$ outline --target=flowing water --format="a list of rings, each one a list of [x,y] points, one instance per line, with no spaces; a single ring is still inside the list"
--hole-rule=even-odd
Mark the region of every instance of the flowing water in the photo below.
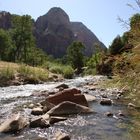
[[[119,99],[116,98],[117,89],[108,89],[102,90],[104,89],[89,90],[84,86],[88,83],[95,83],[100,80],[104,80],[107,78],[100,76],[93,77],[90,76],[86,77],[80,77],[70,80],[66,80],[62,82],[52,82],[44,84],[34,85],[29,85],[13,86],[0,88],[0,124],[13,113],[18,112],[26,116],[30,116],[31,109],[23,107],[28,104],[35,103],[40,101],[45,97],[30,96],[34,91],[39,90],[43,91],[44,90],[50,91],[54,90],[56,86],[62,83],[68,84],[70,88],[75,87],[82,91],[95,96],[97,100],[89,104],[90,108],[91,108],[96,112],[91,114],[85,115],[73,115],[68,117],[68,120],[54,124],[54,125],[48,128],[42,129],[38,128],[34,129],[26,128],[18,134],[13,135],[9,134],[0,134],[0,140],[42,140],[41,139],[55,140],[55,133],[59,131],[67,133],[70,135],[72,140],[140,140],[140,111],[133,109],[128,109],[127,104],[131,101],[128,99],[123,97]],[[106,95],[113,100],[113,106],[104,106],[100,105],[99,101],[101,100],[101,95]],[[111,112],[115,115],[112,117],[108,117],[104,114],[107,112]],[[119,112],[123,112],[124,116],[119,115]]]

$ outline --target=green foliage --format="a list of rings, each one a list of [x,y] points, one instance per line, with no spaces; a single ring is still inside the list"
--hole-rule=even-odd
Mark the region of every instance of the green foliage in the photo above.
[[[130,18],[130,26],[132,30],[134,29],[138,29],[136,30],[140,29],[140,14],[138,13],[134,15]]]
[[[85,75],[90,74],[94,75],[98,73],[97,70],[98,70],[97,67],[100,63],[102,65],[103,62],[102,61],[104,58],[104,54],[105,52],[101,50],[99,45],[97,44],[94,45],[95,51],[95,53],[90,57],[86,63],[87,68],[84,70],[84,74],[87,74]]]
[[[63,74],[64,78],[70,79],[73,78],[74,72],[73,68],[70,66],[65,66],[63,70]]]
[[[84,65],[84,58],[83,51],[85,47],[84,46],[81,42],[73,42],[68,48],[67,52],[69,64],[70,63],[74,69],[77,69],[77,73],[81,73],[82,72],[82,68]]]
[[[24,16],[14,16],[13,19],[13,26],[12,33],[11,31],[13,43],[15,47],[13,51],[14,56],[14,60],[17,61],[27,63],[31,52],[32,52],[32,49],[35,48],[35,40],[32,33],[32,21],[31,17],[27,15],[22,15]]]
[[[97,64],[99,64],[100,63],[101,55],[100,53],[96,53],[92,55],[92,56],[87,63],[87,66],[91,68],[96,68]]]
[[[48,69],[53,73],[60,74],[63,74],[63,71],[62,66],[56,63],[55,64],[51,64],[53,65]]]
[[[13,46],[12,45],[12,41],[7,31],[6,31],[2,29],[0,29],[0,59],[3,60],[7,61],[10,60],[10,52]]]
[[[130,18],[130,25],[129,38],[129,42],[134,45],[138,45],[140,41],[139,42],[140,38],[140,14],[138,13],[134,15]]]
[[[63,78],[68,78],[68,79],[73,77],[74,73],[74,72],[73,68],[69,65],[64,65],[60,63],[52,62],[48,61],[43,67],[45,67],[50,71],[53,73],[60,74],[61,74],[65,77]]]
[[[110,47],[109,48],[110,54],[115,55],[120,53],[120,49],[123,48],[124,45],[120,36],[117,36],[113,41]]]
[[[46,60],[47,62],[47,56],[46,55],[41,49],[37,48],[31,48],[33,49],[29,52],[28,53],[28,59],[26,63],[32,66],[40,66],[44,64],[45,62]]]

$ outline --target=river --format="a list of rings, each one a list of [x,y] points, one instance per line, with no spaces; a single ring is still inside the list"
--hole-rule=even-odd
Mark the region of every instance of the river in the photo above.
[[[127,106],[130,101],[131,100],[123,96],[119,99],[116,98],[117,96],[118,89],[100,89],[90,90],[86,88],[87,83],[97,83],[97,81],[106,79],[106,77],[100,76],[89,76],[85,77],[79,77],[70,80],[66,80],[62,82],[49,82],[44,84],[32,85],[11,86],[7,87],[0,87],[0,124],[13,113],[17,112],[21,112],[24,116],[30,115],[31,109],[25,107],[25,105],[41,101],[45,97],[31,96],[34,91],[38,90],[42,90],[53,91],[57,85],[64,83],[70,86],[70,88],[75,87],[79,89],[83,92],[96,96],[96,101],[90,103],[89,105],[96,113],[85,115],[73,115],[69,117],[67,121],[57,123],[50,127],[45,129],[38,128],[34,129],[27,128],[18,134],[13,135],[11,134],[0,134],[0,140],[41,140],[41,138],[45,140],[45,138],[49,140],[55,140],[54,136],[56,132],[61,131],[67,133],[71,136],[71,140],[140,140],[140,132],[139,128],[140,120],[140,110],[130,109]],[[106,95],[113,100],[113,105],[109,106],[104,106],[100,105],[99,101],[101,100],[102,95]],[[104,114],[109,111],[115,115],[112,117],[108,117]],[[118,114],[122,112],[123,115]]]

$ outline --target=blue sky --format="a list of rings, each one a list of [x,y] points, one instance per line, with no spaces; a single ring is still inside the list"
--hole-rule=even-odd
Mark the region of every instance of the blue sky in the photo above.
[[[122,27],[120,23],[118,22],[117,17],[119,16],[127,21],[133,14],[137,12],[131,8],[127,6],[127,3],[133,4],[136,8],[137,6],[134,0],[0,0],[0,10],[3,11],[8,11],[12,13],[21,15],[28,14],[32,16],[35,19],[40,16],[43,15],[48,12],[49,9],[53,7],[61,7],[69,16],[71,21],[80,21],[84,23],[107,47],[118,34],[122,35],[122,33],[127,30],[126,29]]]

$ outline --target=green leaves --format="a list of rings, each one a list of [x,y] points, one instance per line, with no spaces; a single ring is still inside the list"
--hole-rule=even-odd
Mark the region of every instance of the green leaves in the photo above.
[[[33,25],[31,17],[27,15],[22,15],[24,16],[14,16],[13,19],[13,27],[12,36],[13,42],[15,46],[14,57],[15,55],[15,61],[19,61],[21,62],[28,63],[28,60],[30,55],[31,49],[32,51],[34,47],[35,49],[35,40],[33,36],[32,29],[32,23]]]
[[[2,29],[0,29],[0,59],[3,60],[8,61],[10,56],[10,52],[13,46],[12,45],[12,41],[10,36],[9,35],[8,31],[6,31]]]
[[[85,47],[84,46],[81,42],[73,42],[68,48],[67,52],[69,64],[70,63],[74,69],[77,69],[77,72],[78,74],[82,72],[82,68],[84,65],[84,57],[83,52]]]
[[[111,55],[112,54],[113,55],[121,53],[120,52],[120,50],[124,45],[120,36],[117,36],[113,41],[109,49]]]

